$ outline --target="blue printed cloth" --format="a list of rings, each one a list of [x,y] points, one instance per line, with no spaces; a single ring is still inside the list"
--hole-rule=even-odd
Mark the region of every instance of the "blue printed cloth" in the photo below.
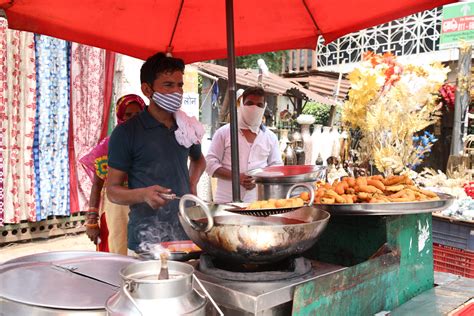
[[[70,104],[69,82],[70,46],[68,42],[42,35],[35,35],[35,43],[37,83],[37,106],[33,153],[34,157],[36,178],[36,193],[37,219],[42,220],[51,215],[70,215],[69,198],[69,174],[68,151],[68,136]]]

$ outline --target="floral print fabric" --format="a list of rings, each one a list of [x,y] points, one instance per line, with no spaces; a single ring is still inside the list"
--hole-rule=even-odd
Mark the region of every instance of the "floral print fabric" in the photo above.
[[[71,53],[71,97],[73,121],[74,148],[77,161],[86,154],[90,152],[92,148],[96,146],[100,137],[104,108],[104,87],[105,65],[105,50],[84,45],[73,43]],[[92,184],[84,168],[77,167],[77,176],[79,203],[80,210],[86,210]]]
[[[70,215],[69,198],[69,175],[68,152],[69,104],[69,45],[66,41],[42,35],[35,35],[35,40],[37,75],[37,122],[35,130],[36,140],[34,150],[35,161],[37,166],[36,172],[37,219],[42,220],[51,215]]]
[[[23,220],[36,221],[35,185],[34,180],[34,167],[32,151],[34,134],[36,103],[36,82],[34,37],[32,33],[9,30],[5,19],[0,19],[0,130],[2,134],[3,182],[3,204],[4,208],[3,219],[4,224],[17,223]]]

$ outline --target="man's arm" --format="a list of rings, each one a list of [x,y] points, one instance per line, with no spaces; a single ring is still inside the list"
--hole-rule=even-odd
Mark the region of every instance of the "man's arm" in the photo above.
[[[223,134],[221,128],[215,133],[206,157],[207,167],[206,165],[206,170],[209,176],[223,179],[227,180],[231,180],[231,170],[222,167],[222,162],[224,158],[225,150],[225,135]]]
[[[222,166],[222,162],[224,158],[225,152],[225,136],[222,130],[218,130],[215,134],[208,152],[208,155],[206,156],[207,166],[207,171],[210,176],[230,181],[232,180],[232,174],[231,170],[226,168]],[[240,183],[245,189],[250,190],[255,187],[255,183],[253,178],[242,173],[240,175]]]
[[[190,178],[190,188],[191,194],[197,195],[197,185],[199,181],[199,180],[206,168],[206,161],[202,153],[201,152],[200,158],[196,159],[191,158],[189,170]]]
[[[109,166],[107,182],[107,195],[111,202],[122,205],[129,205],[141,203],[146,203],[154,209],[156,209],[168,203],[168,201],[162,198],[158,193],[171,193],[171,189],[164,188],[158,185],[137,189],[130,189],[122,185],[125,181],[127,177],[127,173]]]
[[[270,153],[268,158],[267,161],[268,166],[281,165],[283,165],[282,156],[279,146],[278,140],[276,136],[273,133],[272,138],[272,144]]]

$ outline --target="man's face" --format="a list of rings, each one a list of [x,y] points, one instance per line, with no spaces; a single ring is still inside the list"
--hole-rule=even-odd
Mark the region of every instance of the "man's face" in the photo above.
[[[154,91],[164,94],[168,94],[178,92],[182,94],[183,92],[183,84],[184,86],[183,77],[183,73],[180,71],[176,71],[172,72],[166,72],[159,74],[153,83],[152,87]]]
[[[244,106],[259,106],[257,107],[263,108],[265,107],[264,100],[264,96],[250,95],[248,95],[243,102]]]

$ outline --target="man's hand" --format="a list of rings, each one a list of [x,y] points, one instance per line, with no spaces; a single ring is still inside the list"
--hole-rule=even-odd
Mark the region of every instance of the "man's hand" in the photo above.
[[[255,188],[255,180],[254,178],[243,173],[241,173],[240,176],[240,185],[241,185],[247,190],[251,190]]]
[[[158,185],[154,185],[143,189],[143,199],[148,205],[154,209],[156,209],[165,205],[170,201],[166,199],[160,196],[160,193],[164,193],[168,194],[171,193],[171,189],[165,188]]]

